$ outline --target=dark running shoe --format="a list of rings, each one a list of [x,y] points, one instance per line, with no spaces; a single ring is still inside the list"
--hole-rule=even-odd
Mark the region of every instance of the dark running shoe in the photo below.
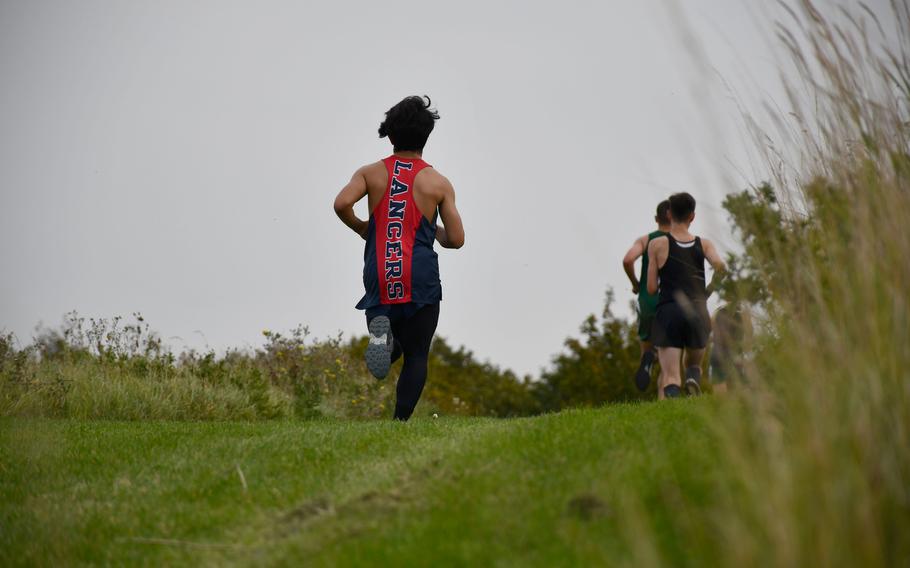
[[[685,383],[686,392],[690,396],[697,396],[701,394],[700,384],[701,370],[699,367],[689,367],[686,373],[687,377]]]
[[[639,391],[643,392],[647,390],[651,379],[651,371],[655,357],[653,351],[649,351],[642,355],[639,367],[635,376],[635,384]]]
[[[664,394],[667,399],[678,398],[682,397],[682,391],[679,385],[672,384],[664,387]]]
[[[388,373],[391,363],[391,354],[394,343],[392,335],[390,319],[385,316],[377,316],[370,321],[368,326],[370,334],[369,342],[365,355],[366,365],[372,375],[378,379],[384,379]]]

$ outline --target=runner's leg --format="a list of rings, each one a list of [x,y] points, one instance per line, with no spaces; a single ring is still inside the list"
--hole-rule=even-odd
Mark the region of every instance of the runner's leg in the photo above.
[[[659,394],[661,398],[680,394],[681,384],[680,367],[679,363],[682,349],[675,347],[658,347],[658,357],[661,368],[661,378],[659,386]]]
[[[634,377],[634,381],[639,391],[644,392],[649,386],[651,379],[651,370],[657,354],[654,350],[653,335],[655,324],[656,306],[639,295],[639,323],[638,334],[640,342],[641,353],[639,366]]]
[[[721,394],[727,391],[728,368],[723,346],[719,345],[715,336],[715,341],[711,350],[709,366],[709,376],[712,386],[713,393],[717,394]]]
[[[686,370],[685,381],[685,389],[688,394],[693,396],[701,394],[702,362],[704,358],[705,350],[709,342],[711,327],[711,321],[705,304],[695,308],[694,313],[687,316],[684,328],[685,359],[684,364]]]
[[[404,362],[398,381],[396,391],[397,397],[394,418],[403,421],[409,420],[419,400],[427,378],[428,355],[439,317],[439,304],[423,306],[410,318],[402,320],[393,326],[393,332],[403,354]]]
[[[686,349],[685,354],[686,380],[686,389],[689,394],[700,394],[700,382],[702,375],[702,362],[705,350],[703,349]]]
[[[651,369],[656,358],[653,342],[646,340],[641,340],[640,345],[641,351],[640,364],[635,376],[635,382],[638,389],[643,392],[647,389],[651,378]]]

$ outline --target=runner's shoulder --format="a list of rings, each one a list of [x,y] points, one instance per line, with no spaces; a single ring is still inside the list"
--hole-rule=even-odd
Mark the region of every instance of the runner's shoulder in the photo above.
[[[451,185],[448,179],[435,168],[431,166],[427,166],[419,171],[415,179],[419,179],[423,183],[443,183]]]
[[[453,191],[453,187],[450,181],[442,174],[432,167],[426,167],[419,172],[415,178],[415,182],[419,185],[421,190],[440,195]]]
[[[660,248],[664,246],[668,245],[669,241],[667,234],[663,234],[650,239],[649,244],[648,242],[648,247],[654,246],[656,248]]]
[[[382,161],[377,161],[361,166],[355,173],[355,175],[360,175],[364,177],[370,185],[385,185],[387,178],[387,173],[385,165]]]
[[[669,241],[666,235],[664,235],[651,239],[647,244],[646,252],[650,255],[651,253],[655,254],[669,250]]]
[[[380,160],[381,161],[377,161],[371,162],[358,168],[357,172],[365,175],[370,173],[374,173],[380,171],[385,173],[386,169],[384,162]]]

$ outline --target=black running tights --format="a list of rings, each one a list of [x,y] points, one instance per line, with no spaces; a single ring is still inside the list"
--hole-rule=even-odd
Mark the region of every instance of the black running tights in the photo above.
[[[409,420],[420,398],[427,378],[429,349],[437,326],[439,314],[439,304],[423,306],[409,318],[396,319],[392,317],[392,332],[396,343],[392,356],[393,361],[403,356],[403,366],[398,379],[396,394],[397,395],[394,418],[403,421]]]

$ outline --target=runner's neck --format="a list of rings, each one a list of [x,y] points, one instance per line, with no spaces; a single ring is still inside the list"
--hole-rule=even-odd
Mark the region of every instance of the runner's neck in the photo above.
[[[695,236],[690,233],[688,224],[673,224],[669,232],[672,237],[676,240],[682,242],[689,242],[695,239]]]
[[[397,151],[392,153],[394,156],[407,159],[422,159],[422,152],[408,151]]]

